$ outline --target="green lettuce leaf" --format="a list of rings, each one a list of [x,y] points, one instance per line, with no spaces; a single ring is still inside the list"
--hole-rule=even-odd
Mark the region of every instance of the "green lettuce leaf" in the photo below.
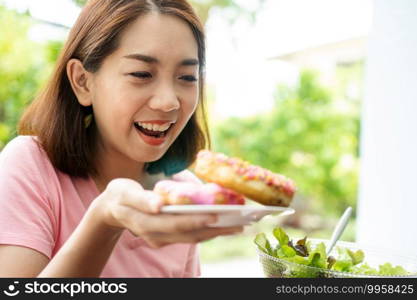
[[[346,249],[348,254],[352,261],[352,264],[355,265],[359,264],[359,263],[363,262],[364,258],[364,252],[362,250],[358,250],[355,252],[352,251],[348,249]]]
[[[326,268],[327,266],[327,258],[325,244],[320,242],[312,252],[311,251],[308,258],[309,260],[309,265],[313,267],[322,268]]]
[[[308,266],[309,265],[309,261],[308,257],[303,257],[297,255],[287,259],[288,261],[299,264]]]
[[[257,234],[254,240],[255,244],[257,245],[260,250],[267,254],[274,256],[274,252],[265,234],[264,233],[260,233],[258,234]]]
[[[378,274],[381,275],[407,275],[409,274],[403,267],[399,266],[393,266],[389,263],[385,263],[385,264],[379,266],[379,270]]]
[[[367,275],[378,275],[378,270],[369,266],[367,263],[360,264],[362,265],[352,267],[350,270],[351,273]]]
[[[337,260],[334,264],[332,268],[332,270],[338,271],[341,272],[349,272],[351,269],[353,265],[351,260],[350,259],[348,260]]]
[[[285,245],[279,246],[281,247],[277,249],[276,253],[279,258],[290,258],[296,256],[297,254],[295,250],[289,246]]]
[[[277,227],[273,230],[273,234],[277,240],[280,246],[287,245],[288,245],[289,241],[289,237],[288,236],[282,228],[278,227]]]

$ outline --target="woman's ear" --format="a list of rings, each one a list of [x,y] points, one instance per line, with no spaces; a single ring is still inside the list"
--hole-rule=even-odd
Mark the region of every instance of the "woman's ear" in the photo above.
[[[85,70],[80,60],[76,59],[70,59],[68,62],[66,67],[67,75],[73,90],[77,98],[79,103],[83,106],[92,106],[91,82],[92,78],[91,77],[91,73]]]

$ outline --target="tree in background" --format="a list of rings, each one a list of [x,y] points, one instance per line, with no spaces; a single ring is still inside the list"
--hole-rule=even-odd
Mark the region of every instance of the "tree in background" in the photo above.
[[[257,164],[288,176],[294,179],[298,187],[298,200],[310,206],[319,214],[339,214],[349,205],[355,206],[357,189],[358,154],[359,116],[359,102],[335,97],[331,91],[320,86],[317,81],[317,75],[311,71],[304,71],[301,75],[297,86],[293,88],[281,86],[277,89],[275,107],[270,113],[257,115],[249,118],[232,118],[214,125],[213,138],[214,149],[231,155],[238,156]]]
[[[0,151],[7,142],[16,136],[16,125],[24,108],[34,97],[39,88],[46,78],[49,73],[56,58],[56,49],[60,43],[52,42],[45,44],[39,44],[30,40],[28,34],[30,28],[33,24],[28,14],[22,14],[9,10],[0,4],[0,82]]]

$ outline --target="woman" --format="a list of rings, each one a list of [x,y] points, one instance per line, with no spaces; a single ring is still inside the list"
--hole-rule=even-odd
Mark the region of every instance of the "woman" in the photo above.
[[[242,228],[210,228],[209,224],[216,221],[215,215],[198,215],[180,216],[160,214],[162,200],[151,191],[156,181],[171,176],[177,180],[197,180],[186,168],[191,164],[197,151],[205,147],[207,138],[197,116],[198,106],[204,114],[203,97],[205,52],[202,27],[189,4],[182,0],[92,0],[85,6],[70,33],[51,79],[44,90],[25,112],[19,124],[19,136],[7,144],[0,157],[0,259],[0,277],[187,277],[200,275],[196,243],[218,236],[240,232]]]

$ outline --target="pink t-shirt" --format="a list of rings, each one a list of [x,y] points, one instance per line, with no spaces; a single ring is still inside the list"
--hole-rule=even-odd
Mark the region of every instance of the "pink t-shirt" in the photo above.
[[[54,168],[45,152],[40,148],[32,136],[18,136],[7,144],[0,155],[0,244],[16,245],[34,249],[51,259],[66,241],[79,223],[87,209],[90,202],[100,194],[92,178],[84,179],[72,177]],[[125,230],[120,238],[100,276],[105,277],[195,277],[200,275],[200,266],[196,246],[191,244],[173,244],[157,249],[150,248],[143,239],[133,236],[129,231]]]

